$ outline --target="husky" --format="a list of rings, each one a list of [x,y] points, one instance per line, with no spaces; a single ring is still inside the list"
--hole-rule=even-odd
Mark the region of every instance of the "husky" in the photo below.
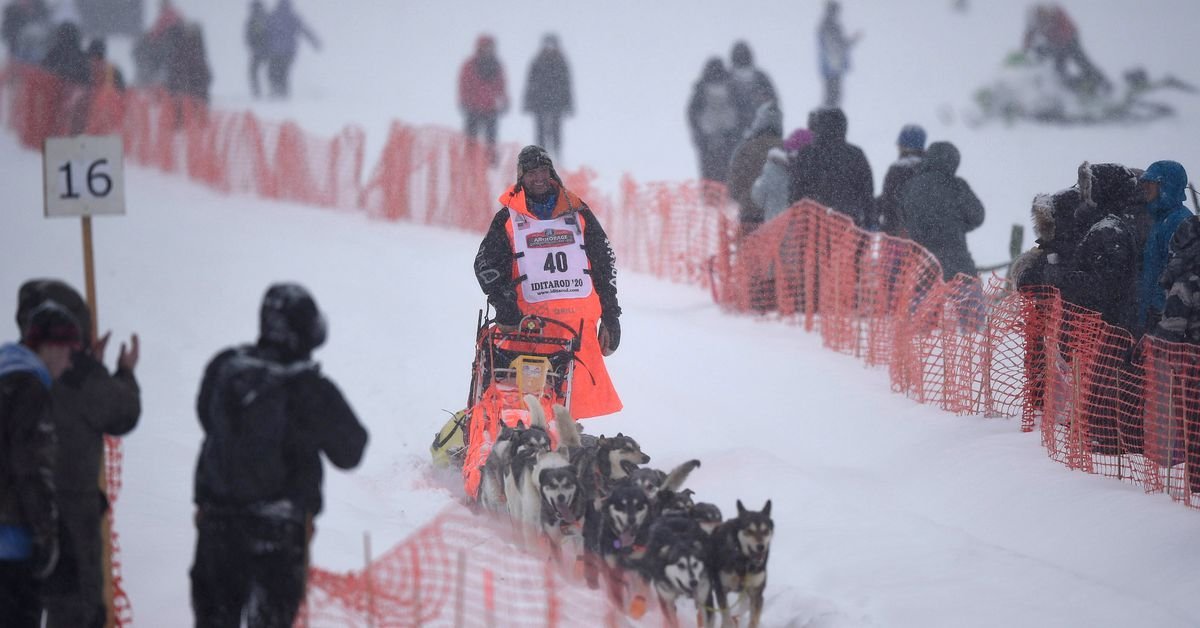
[[[667,626],[679,626],[676,605],[676,600],[681,597],[691,598],[705,627],[712,625],[713,614],[708,602],[711,596],[712,582],[710,571],[710,539],[696,518],[680,515],[666,515],[652,522],[648,532],[647,548],[643,557],[638,563],[638,570],[656,594]]]
[[[503,486],[508,512],[520,536],[530,539],[528,528],[538,525],[540,499],[535,485],[534,472],[542,455],[551,451],[551,442],[546,427],[545,415],[540,402],[534,395],[525,395],[525,401],[530,413],[530,427],[518,432],[509,448],[508,463],[503,472]]]
[[[503,483],[504,471],[509,466],[511,449],[518,431],[503,424],[501,431],[489,452],[481,471],[481,480],[479,492],[479,503],[492,512],[499,513],[503,512],[506,507],[505,500],[505,491]]]
[[[630,479],[644,491],[652,506],[651,517],[658,518],[663,512],[677,512],[685,509],[691,502],[691,490],[681,494],[680,489],[692,471],[700,466],[700,461],[693,459],[678,466],[669,473],[650,468],[638,468],[629,472]]]
[[[627,477],[638,465],[649,463],[650,457],[642,451],[639,444],[631,437],[619,433],[614,437],[582,438],[579,447],[567,448],[569,459],[576,472],[578,491],[584,505],[584,525],[583,532],[585,552],[584,559],[584,576],[590,588],[599,587],[599,565],[596,559],[601,556],[602,511],[603,503],[612,491],[615,483]],[[630,483],[630,488],[641,491]]]
[[[732,625],[726,597],[728,593],[742,592],[748,597],[750,605],[750,628],[759,626],[763,605],[767,574],[766,569],[773,532],[773,522],[770,517],[771,501],[767,500],[761,511],[748,511],[738,499],[737,504],[738,516],[717,526],[712,535],[712,548],[711,559],[713,592],[722,617],[722,626]]]
[[[570,462],[565,452],[581,445],[579,429],[564,406],[557,404],[553,407],[559,440],[558,449],[542,456],[535,467],[532,476],[540,498],[539,519],[540,532],[547,541],[552,558],[562,565],[562,546],[572,538],[581,540],[582,528],[585,506],[578,484],[576,469]]]
[[[617,607],[624,607],[624,569],[636,567],[635,556],[645,545],[650,519],[651,505],[644,492],[626,477],[616,482],[603,500],[599,509],[585,513],[585,547],[598,558],[599,562],[584,563],[586,568],[591,564],[591,569],[585,571],[589,586],[595,588],[598,584],[598,568],[603,567],[606,573],[610,594]],[[594,530],[594,536],[587,537],[588,530]]]

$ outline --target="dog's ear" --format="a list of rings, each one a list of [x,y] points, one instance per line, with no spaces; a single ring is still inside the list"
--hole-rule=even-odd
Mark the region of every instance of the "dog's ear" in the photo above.
[[[746,513],[746,509],[744,507],[742,503],[739,498],[736,503],[737,510],[739,519]]]
[[[763,516],[769,517],[771,508],[771,501],[772,500],[768,499],[765,504],[764,508],[761,512]]]
[[[624,436],[623,433],[619,432],[618,433],[616,436],[617,438],[621,438]]]

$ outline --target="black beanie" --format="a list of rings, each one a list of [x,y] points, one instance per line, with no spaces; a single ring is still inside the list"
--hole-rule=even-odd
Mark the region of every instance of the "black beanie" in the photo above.
[[[28,320],[22,331],[22,343],[34,350],[45,344],[62,344],[77,348],[81,345],[82,335],[79,323],[66,307],[52,300],[46,300],[29,312]]]
[[[535,145],[528,145],[521,150],[518,156],[517,167],[517,186],[520,187],[524,176],[528,171],[545,166],[550,168],[550,172],[553,179],[562,185],[562,181],[556,171],[552,160],[548,152],[542,147]]]

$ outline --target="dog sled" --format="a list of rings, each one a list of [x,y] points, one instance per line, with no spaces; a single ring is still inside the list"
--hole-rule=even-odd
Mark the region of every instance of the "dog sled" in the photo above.
[[[463,474],[465,491],[471,499],[477,498],[481,476],[480,471],[503,428],[529,427],[532,419],[524,397],[531,394],[539,400],[547,416],[553,416],[553,404],[569,407],[572,377],[580,344],[581,329],[547,317],[525,316],[514,330],[502,327],[481,311],[466,407],[453,415],[435,435],[431,448],[431,455],[435,466],[460,468]],[[557,430],[550,424],[548,431],[553,445],[557,445]]]

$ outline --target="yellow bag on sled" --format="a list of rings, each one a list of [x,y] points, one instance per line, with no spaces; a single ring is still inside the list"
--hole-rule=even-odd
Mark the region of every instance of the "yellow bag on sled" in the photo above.
[[[432,461],[435,467],[440,468],[454,466],[461,467],[466,447],[466,430],[467,410],[464,409],[452,415],[449,419],[435,435],[430,450]]]

